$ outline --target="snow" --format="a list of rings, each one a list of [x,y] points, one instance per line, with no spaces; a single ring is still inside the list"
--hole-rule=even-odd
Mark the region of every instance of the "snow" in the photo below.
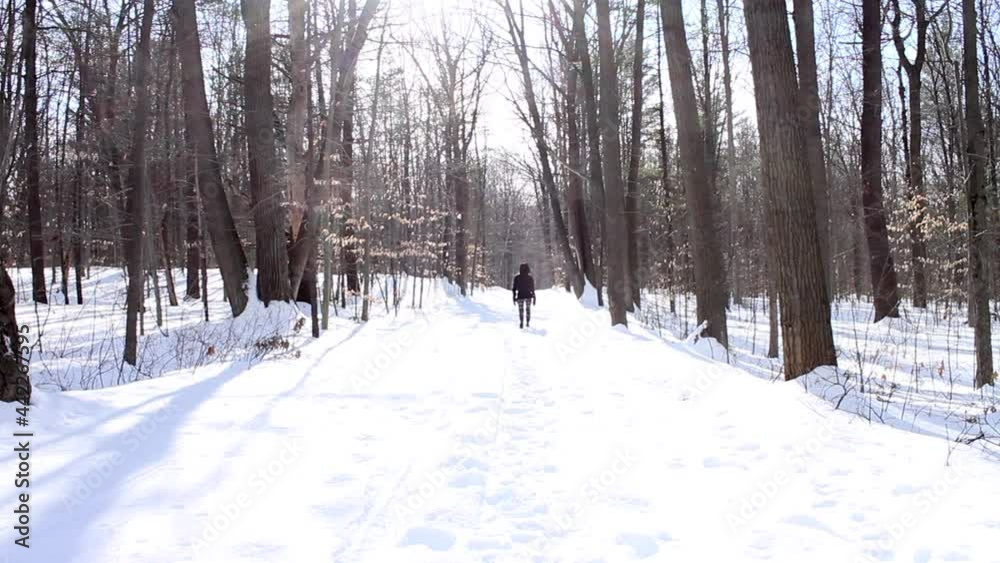
[[[904,305],[900,318],[873,323],[873,307],[869,301],[841,301],[834,303],[832,322],[840,369],[821,369],[797,380],[796,384],[843,410],[873,421],[951,441],[971,442],[1000,462],[1000,389],[989,386],[977,391],[973,386],[975,362],[974,339],[963,308],[937,302],[927,309],[914,309]],[[741,305],[734,304],[727,316],[730,347],[728,352],[714,341],[698,340],[692,348],[706,357],[733,364],[756,376],[769,381],[778,381],[784,378],[781,359],[766,358],[769,326],[762,300],[747,300]],[[647,306],[640,319],[660,336],[682,338],[693,333],[694,301],[678,298],[678,315],[667,315],[666,295],[644,295]],[[993,345],[995,361],[1000,361],[1000,322],[993,322]]]
[[[11,270],[18,298],[17,317],[19,324],[30,326],[32,384],[48,390],[95,389],[162,376],[175,370],[231,361],[255,362],[289,353],[298,345],[308,341],[311,329],[305,314],[292,305],[277,303],[266,307],[258,300],[251,280],[247,309],[236,319],[232,319],[230,307],[224,300],[221,276],[215,270],[209,278],[209,323],[204,322],[204,310],[201,300],[184,300],[185,278],[181,269],[175,273],[179,307],[168,307],[165,287],[161,287],[164,318],[163,327],[157,327],[153,296],[147,296],[144,320],[145,335],[139,339],[137,367],[123,363],[125,324],[125,277],[121,269],[96,268],[83,284],[84,306],[76,305],[75,290],[70,288],[70,305],[64,305],[64,299],[56,284],[50,286],[49,307],[30,304],[31,269]],[[288,350],[279,345],[289,343]]]
[[[46,563],[309,562],[491,562],[766,561],[789,562],[948,561],[999,562],[1000,488],[997,460],[976,447],[868,421],[793,383],[774,383],[704,355],[707,339],[692,345],[632,323],[629,330],[611,329],[607,312],[587,307],[560,290],[540,291],[530,329],[519,331],[508,291],[491,288],[464,300],[443,282],[429,282],[423,309],[388,316],[377,302],[373,320],[360,326],[339,317],[320,339],[296,341],[296,354],[206,362],[159,377],[92,391],[38,388],[32,409],[31,549],[14,546],[12,525],[3,525],[4,552],[9,561]],[[15,473],[16,457],[5,447],[0,458],[5,476]],[[5,405],[0,424],[9,437],[14,407]],[[14,488],[0,489],[0,506],[15,506]],[[289,319],[282,315],[270,321],[280,333]]]

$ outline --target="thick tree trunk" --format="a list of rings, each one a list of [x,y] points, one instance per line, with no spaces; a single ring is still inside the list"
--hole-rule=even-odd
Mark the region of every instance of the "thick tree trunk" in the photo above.
[[[581,268],[587,280],[595,287],[599,287],[592,252],[591,240],[583,192],[584,169],[582,161],[581,140],[579,128],[578,95],[578,81],[577,71],[573,69],[566,69],[566,109],[568,152],[567,204],[569,209],[570,224],[576,248],[577,257]],[[579,64],[579,58],[571,44],[567,46],[572,67]]]
[[[25,171],[27,192],[29,252],[32,272],[33,299],[37,303],[48,303],[45,279],[45,256],[40,196],[40,158],[38,142],[37,48],[37,0],[26,0],[23,13],[22,50],[25,77],[24,82],[24,117]]]
[[[766,286],[768,315],[769,323],[769,333],[767,358],[779,358],[779,345],[780,341],[779,334],[779,314],[780,316],[777,288],[777,283],[778,273],[772,265],[773,260],[768,258],[768,264]]]
[[[887,317],[899,317],[899,300],[896,271],[889,243],[886,213],[884,209],[882,179],[882,78],[883,74],[881,34],[882,30],[882,13],[880,0],[863,0],[862,44],[863,56],[863,105],[861,119],[862,204],[875,309],[875,323]]]
[[[257,295],[266,305],[273,301],[288,301],[290,297],[287,243],[285,234],[286,214],[283,191],[278,184],[274,137],[274,104],[271,89],[271,55],[270,0],[244,0],[242,4],[247,34],[244,85],[246,108],[245,122],[248,154],[250,188],[253,210],[256,239]]]
[[[288,104],[286,133],[287,177],[286,181],[290,202],[289,216],[292,239],[297,241],[306,206],[306,157],[303,145],[309,100],[308,86],[309,82],[308,54],[309,48],[306,39],[306,0],[288,0],[289,22],[289,47],[291,58],[291,90]]]
[[[625,199],[625,216],[628,252],[627,269],[629,296],[636,307],[641,306],[641,294],[639,244],[641,216],[639,206],[640,199],[639,180],[642,146],[643,79],[645,0],[638,0],[636,16],[636,39],[634,48],[632,90],[633,100],[632,107],[628,177],[626,185],[627,189]]]
[[[182,86],[185,109],[186,134],[188,135],[197,173],[197,184],[201,194],[206,228],[210,236],[223,279],[226,296],[234,316],[240,315],[245,309],[248,301],[247,292],[247,261],[229,206],[222,180],[205,89],[195,6],[194,0],[174,0],[173,6],[176,38],[182,67]]]
[[[810,177],[816,213],[816,221],[819,238],[819,247],[824,271],[827,299],[832,302],[833,294],[833,269],[830,236],[830,215],[828,177],[827,173],[820,120],[820,101],[818,86],[813,8],[813,0],[794,0],[794,17],[801,114],[804,118],[804,129]]]
[[[986,158],[984,145],[985,129],[980,106],[980,96],[977,42],[977,15],[975,0],[963,0],[963,33],[967,143],[967,153],[969,172],[966,178],[966,193],[968,202],[969,264],[971,321],[974,329],[976,354],[976,370],[975,385],[976,389],[995,384],[992,356],[989,277],[990,246],[989,241],[989,209],[985,186]]]
[[[5,268],[0,263],[0,402],[21,402],[25,405],[29,404],[31,387],[27,370],[22,371],[23,362],[21,334],[16,319],[16,298],[14,285]]]
[[[597,211],[600,241],[600,247],[595,260],[600,263],[600,267],[595,266],[595,286],[598,291],[599,304],[603,306],[603,273],[606,257],[604,252],[607,236],[605,187],[603,181],[604,174],[601,153],[601,132],[597,101],[597,87],[590,55],[590,49],[586,31],[586,14],[583,0],[574,0],[573,9],[573,35],[575,43],[574,53],[579,57],[580,75],[582,82],[584,101],[584,121],[586,125],[589,177],[589,186]]]
[[[601,70],[600,75],[600,94],[604,180],[606,195],[605,207],[607,222],[607,288],[612,325],[627,325],[627,310],[630,305],[630,288],[628,276],[628,234],[625,221],[624,194],[621,160],[618,81],[610,19],[610,9],[608,0],[597,0],[598,34]]]
[[[133,366],[137,366],[138,316],[143,300],[143,286],[145,270],[144,257],[144,232],[148,183],[145,152],[147,123],[150,110],[150,99],[147,75],[150,62],[150,39],[154,8],[154,0],[144,0],[142,21],[134,66],[134,88],[136,104],[132,129],[132,146],[127,188],[126,219],[125,231],[128,235],[125,241],[128,278],[126,305],[126,331],[124,361]]]
[[[819,250],[819,239],[803,124],[799,112],[799,94],[784,0],[744,0],[759,130],[763,181],[765,192],[768,235],[766,239],[777,280],[786,380],[793,379],[823,365],[836,365],[836,353],[833,341],[830,306],[825,290],[824,271]]]
[[[681,0],[665,0],[660,3],[668,65],[682,165],[682,173],[691,221],[691,242],[693,254],[698,323],[708,322],[706,334],[728,347],[728,335],[726,319],[727,296],[724,281],[724,264],[717,233],[717,197],[709,179],[703,134],[698,119],[697,101],[693,83],[692,62],[684,25]]]

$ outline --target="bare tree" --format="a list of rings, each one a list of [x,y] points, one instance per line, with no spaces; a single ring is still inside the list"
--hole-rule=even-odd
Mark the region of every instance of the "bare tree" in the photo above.
[[[306,202],[306,154],[303,146],[309,102],[309,76],[310,60],[309,45],[306,39],[306,0],[288,0],[289,22],[289,47],[291,58],[291,89],[288,106],[286,131],[287,163],[287,186],[290,202],[289,220],[291,231],[291,240],[297,240],[305,210]]]
[[[586,172],[583,161],[579,103],[581,98],[580,78],[584,57],[577,52],[576,39],[564,28],[554,4],[550,1],[549,5],[553,23],[561,37],[566,54],[566,64],[564,69],[567,166],[566,195],[570,227],[580,268],[588,281],[595,287],[600,287],[594,260],[591,236],[592,231],[588,221],[583,189]]]
[[[710,182],[702,130],[698,122],[697,100],[693,83],[692,61],[685,30],[681,0],[663,0],[660,4],[668,66],[681,160],[681,166],[691,221],[691,240],[693,249],[698,323],[707,322],[706,334],[728,347],[728,333],[725,313],[728,300],[724,283],[724,264],[717,232],[717,196]]]
[[[635,40],[633,58],[632,93],[632,105],[628,175],[626,183],[625,208],[625,215],[628,244],[628,279],[632,303],[636,306],[641,306],[641,291],[639,242],[641,227],[639,180],[642,150],[644,53],[644,28],[646,4],[644,0],[637,0],[636,15]]]
[[[607,221],[606,241],[607,255],[607,288],[612,325],[627,325],[627,311],[631,303],[628,270],[628,234],[626,226],[624,202],[625,190],[623,183],[620,140],[620,123],[617,68],[611,29],[609,0],[597,0],[598,37],[601,69],[600,76],[600,98],[603,152],[604,185],[606,192],[605,208]]]
[[[882,13],[880,0],[863,0],[862,43],[863,95],[861,121],[861,146],[862,202],[866,239],[869,253],[870,272],[875,306],[875,323],[887,317],[898,317],[899,300],[896,271],[890,247],[886,214],[883,203],[882,144],[883,67],[881,35],[882,29]]]
[[[195,5],[194,0],[173,0],[176,39],[181,63],[186,133],[194,162],[195,182],[200,192],[205,216],[205,225],[210,237],[223,278],[224,290],[234,316],[240,315],[245,309],[248,301],[246,289],[248,276],[247,262],[223,185],[210,114],[205,89]]]
[[[248,155],[250,189],[253,207],[256,238],[257,294],[265,304],[275,301],[287,301],[290,297],[287,244],[285,235],[286,215],[283,193],[278,184],[274,139],[274,103],[271,88],[271,59],[270,0],[243,0],[242,5],[247,34],[244,85],[246,108],[245,124]]]
[[[818,86],[813,8],[813,0],[794,0],[794,17],[800,100],[803,114],[810,176],[816,211],[816,220],[819,239],[819,247],[823,265],[827,299],[833,301],[833,267],[830,244],[830,216],[827,172],[820,120],[820,100]]]
[[[324,129],[319,144],[321,148],[312,180],[306,187],[308,204],[299,235],[289,252],[291,284],[291,295],[297,295],[309,261],[315,258],[322,211],[328,203],[336,182],[341,195],[341,200],[349,199],[351,188],[348,166],[343,166],[350,158],[345,152],[344,131],[345,125],[352,111],[353,84],[358,59],[368,37],[369,26],[379,5],[379,0],[367,0],[359,15],[346,45],[333,62],[333,74],[331,81],[333,87]],[[355,266],[354,291],[358,290]]]
[[[25,170],[29,219],[29,249],[32,273],[33,298],[36,303],[48,303],[45,281],[44,245],[40,195],[40,162],[38,136],[37,47],[37,0],[26,0],[23,13],[22,56],[24,63],[24,116]]]
[[[551,164],[550,150],[535,94],[524,33],[523,17],[519,20],[514,13],[509,0],[497,0],[504,14],[512,46],[518,61],[527,110],[527,114],[521,113],[521,117],[530,130],[535,143],[536,153],[541,171],[542,188],[548,197],[556,230],[558,243],[572,288],[578,298],[583,294],[583,275],[572,253],[569,242],[569,233],[563,217],[556,184]]]
[[[921,309],[927,306],[927,282],[925,270],[927,247],[923,230],[927,212],[927,203],[924,183],[923,144],[922,72],[926,61],[928,27],[947,4],[942,4],[938,11],[929,15],[927,11],[927,0],[913,0],[914,18],[913,30],[916,34],[916,51],[913,60],[908,56],[905,41],[901,30],[902,14],[899,0],[892,0],[893,16],[891,21],[893,42],[902,67],[906,71],[909,96],[909,140],[903,147],[907,166],[906,174],[909,204],[908,209],[909,218],[907,226],[911,245],[911,270],[913,290],[913,305]]]
[[[836,365],[836,353],[833,341],[830,306],[825,293],[824,272],[819,251],[819,240],[803,125],[798,113],[800,99],[784,0],[744,0],[759,131],[763,182],[765,191],[769,255],[776,273],[783,341],[785,379],[790,380],[809,372],[819,366]],[[772,308],[778,304],[769,299]]]
[[[970,297],[970,321],[974,328],[976,355],[976,368],[975,385],[977,389],[994,383],[991,331],[989,280],[989,267],[990,251],[988,229],[989,204],[985,188],[986,156],[984,146],[985,129],[980,104],[980,92],[977,41],[977,15],[975,0],[963,0],[963,32],[966,116],[968,172],[966,179],[966,194],[968,203],[969,269]]]
[[[136,104],[132,129],[132,145],[127,184],[126,225],[124,229],[129,235],[125,240],[128,277],[126,332],[124,360],[131,365],[137,365],[138,315],[143,302],[144,264],[144,233],[148,184],[146,161],[146,146],[147,126],[150,109],[148,74],[150,63],[150,39],[154,8],[154,0],[144,0],[143,15],[134,66],[134,88]]]

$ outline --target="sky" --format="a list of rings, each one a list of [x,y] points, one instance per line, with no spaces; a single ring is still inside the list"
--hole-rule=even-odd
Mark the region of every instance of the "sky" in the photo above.
[[[443,17],[453,28],[465,29],[484,21],[497,36],[492,52],[493,58],[505,64],[512,64],[512,51],[508,44],[505,23],[493,0],[389,0],[388,7],[392,35],[397,38],[420,38],[439,30]],[[480,142],[492,148],[509,151],[522,156],[530,156],[532,143],[527,128],[520,120],[511,103],[511,98],[520,99],[523,92],[520,76],[497,64],[492,70],[486,94],[483,101],[483,114],[480,129]],[[744,57],[734,57],[734,104],[739,114],[752,115],[754,102],[748,64]],[[533,43],[532,58],[540,62],[544,60],[545,55],[540,24],[531,25],[529,16],[542,14],[540,0],[523,0],[529,19],[527,34],[530,49]],[[646,37],[647,66],[655,65],[655,49],[660,19],[654,4],[647,7]],[[695,32],[699,16],[697,2],[685,0],[685,15],[690,39]],[[669,123],[673,111],[668,82],[664,84],[664,94]],[[646,107],[656,107],[659,103],[653,88],[653,98],[646,97]],[[700,42],[691,41],[690,46],[695,57],[699,56]],[[647,84],[652,84],[656,75],[651,71],[646,76]],[[373,67],[370,61],[362,64],[362,72]],[[535,83],[536,91],[541,91],[543,84],[540,80]],[[740,18],[740,13],[734,13],[734,18]],[[663,73],[666,78],[665,59]]]

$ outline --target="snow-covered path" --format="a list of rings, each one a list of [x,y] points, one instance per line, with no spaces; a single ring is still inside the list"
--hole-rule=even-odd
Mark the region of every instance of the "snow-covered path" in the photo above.
[[[67,563],[289,562],[304,563],[486,562],[767,561],[789,562],[946,561],[1000,562],[1000,466],[961,446],[868,423],[833,409],[795,384],[769,384],[634,327],[631,333],[607,327],[607,313],[586,308],[557,290],[540,293],[532,330],[519,330],[508,292],[493,289],[462,302],[435,291],[420,312],[377,319],[349,334],[337,330],[306,347],[301,358],[244,366],[224,366],[95,392],[39,393],[32,451],[30,551],[14,545],[13,527],[4,525],[4,553],[10,562]],[[8,449],[0,455],[6,476],[16,473],[16,459]],[[16,506],[11,485],[0,492],[4,512]],[[9,437],[14,414],[3,411],[2,425]]]

